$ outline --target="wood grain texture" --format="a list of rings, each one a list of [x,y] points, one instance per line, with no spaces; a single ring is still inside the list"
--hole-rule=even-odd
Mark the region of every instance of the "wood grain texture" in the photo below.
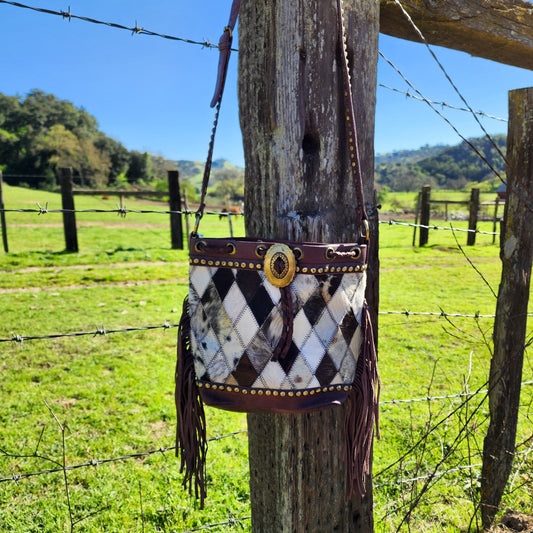
[[[338,45],[335,0],[242,0],[239,33],[239,103],[246,164],[245,187],[245,215],[247,235],[251,237],[329,242],[354,242],[357,234],[354,189],[349,171],[343,115],[342,84],[340,73],[341,50]],[[344,501],[345,466],[342,458],[344,409],[340,407],[310,414],[288,415],[255,414],[248,415],[253,532],[373,532],[371,480],[364,501]],[[373,235],[367,297],[371,302],[374,324],[377,316],[378,273],[377,266],[377,221],[373,177],[373,149],[379,6],[379,0],[345,0],[345,20],[349,37],[349,52],[367,211]]]
[[[489,378],[489,399],[490,423],[484,443],[481,488],[481,506],[483,527],[488,528],[497,512],[512,466],[514,455],[526,335],[527,316],[533,253],[533,137],[533,88],[514,90],[509,93],[509,121],[507,147],[507,184],[506,201],[500,253],[502,269],[493,335],[494,349]]]
[[[526,69],[533,70],[533,5],[523,0],[401,0],[402,4],[429,43],[466,52],[475,56]],[[394,0],[381,0],[380,17],[380,32],[392,36],[421,43],[419,37]]]

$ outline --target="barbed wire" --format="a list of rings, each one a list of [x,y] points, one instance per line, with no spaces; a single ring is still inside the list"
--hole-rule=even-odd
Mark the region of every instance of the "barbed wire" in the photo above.
[[[373,488],[382,488],[388,486],[395,486],[404,484],[408,484],[423,480],[431,479],[437,477],[442,477],[450,473],[453,473],[465,470],[469,470],[482,467],[482,464],[474,464],[472,465],[468,465],[457,467],[450,469],[433,473],[406,479],[402,479],[394,481],[381,483],[377,484],[373,484]]]
[[[403,14],[420,38],[426,47],[428,51],[436,63],[455,92],[467,108],[486,137],[496,150],[505,163],[508,164],[506,157],[478,118],[476,114],[454,82],[448,72],[440,61],[422,32],[416,24],[403,5],[399,0],[394,0],[401,10]]]
[[[204,530],[211,529],[215,527],[219,527],[227,525],[234,526],[239,525],[239,522],[251,520],[252,516],[248,516],[239,518],[232,517],[231,512],[228,520],[224,522],[215,523],[202,526],[192,529],[181,532],[182,533],[191,533]],[[177,533],[174,529],[172,533]]]
[[[136,327],[130,327],[118,329],[107,329],[103,326],[93,331],[50,334],[37,336],[25,336],[13,333],[11,338],[6,338],[0,339],[0,342],[16,342],[21,344],[25,341],[32,340],[44,340],[70,337],[93,336],[105,336],[109,334],[151,330],[176,328],[180,324],[171,324],[165,321],[164,325],[159,325]]]
[[[402,94],[410,98],[415,99],[422,102],[426,101],[422,98],[413,94],[408,91],[404,91],[387,85],[382,83],[377,83],[378,86],[400,94]],[[472,113],[471,109],[460,107],[440,101],[434,101],[428,99],[427,101],[432,104],[451,109],[465,112]],[[477,115],[507,123],[509,120],[502,118],[486,113],[482,111],[472,111]]]
[[[136,214],[159,214],[163,215],[176,214],[191,216],[197,212],[190,210],[150,210],[130,209],[123,206],[119,206],[115,209],[49,209],[46,203],[45,208],[38,203],[36,208],[1,208],[0,212],[25,213],[37,214],[38,216],[53,213],[57,214],[68,213],[98,213],[117,214],[125,218],[127,214],[131,213]],[[445,227],[434,225],[426,225],[402,222],[390,219],[388,220],[380,220],[378,224],[385,224],[391,226],[404,226],[418,228],[464,232],[491,235],[499,235],[499,232],[491,232],[474,229],[464,229],[451,226]],[[218,211],[213,210],[211,211],[205,211],[203,214],[222,217],[239,216],[244,216],[244,212]]]
[[[476,319],[481,318],[495,318],[495,314],[481,314],[477,313],[471,314],[449,313],[441,310],[440,312],[431,312],[417,311],[404,310],[400,311],[379,311],[378,314],[385,315],[403,315],[407,317],[414,316],[436,316],[446,318],[472,318]],[[533,316],[532,314],[527,316]]]
[[[157,449],[141,452],[134,453],[108,459],[92,459],[87,462],[75,465],[61,467],[42,470],[41,471],[19,474],[14,474],[8,477],[0,478],[0,483],[12,481],[17,482],[23,479],[60,472],[75,470],[88,467],[96,467],[100,465],[131,459],[149,456],[175,450],[176,446],[162,447]],[[214,442],[231,437],[239,435],[243,433],[247,433],[247,430],[242,430],[219,436],[219,435],[207,439],[207,442]],[[0,455],[7,457],[28,458],[36,457],[35,454],[24,456],[17,454],[12,454],[1,451]]]
[[[404,7],[400,0],[394,0],[412,27],[419,37],[453,89],[470,112],[475,121],[478,125],[486,138],[490,143],[504,162],[509,173],[512,173],[526,195],[524,200],[529,210],[533,210],[533,198],[531,194],[521,178],[513,168],[506,156],[482,123],[466,99],[456,85],[449,74],[436,55],[425,36]],[[436,112],[447,122],[462,139],[485,163],[495,174],[503,184],[507,185],[507,181],[503,178],[501,174],[495,170],[493,166],[484,155],[468,140],[458,132],[457,128],[430,103],[419,90],[412,86],[405,76],[380,52],[380,54],[402,77],[420,96]]]
[[[409,399],[392,400],[380,401],[380,405],[390,405],[417,403],[431,401],[438,401],[450,399],[456,399],[468,397],[471,397],[482,394],[486,394],[489,392],[488,389],[476,390],[478,391],[460,393],[447,395],[437,396],[429,396],[417,398]],[[521,383],[521,386],[527,386],[533,384],[533,380],[529,381],[525,381]]]
[[[191,210],[146,210],[130,209],[123,206],[119,206],[115,209],[52,209],[48,208],[48,202],[44,207],[37,203],[37,208],[1,208],[0,212],[36,213],[38,216],[53,213],[112,213],[117,214],[125,218],[128,213],[143,214],[158,214],[167,215],[172,214],[191,215],[195,215],[196,212]],[[206,211],[203,213],[207,215],[226,216],[243,216],[243,212],[213,211]]]
[[[180,324],[170,323],[166,321],[161,325],[138,326],[113,329],[108,329],[104,326],[95,328],[96,330],[77,332],[58,333],[38,335],[23,335],[12,333],[10,338],[0,338],[0,343],[7,342],[14,342],[22,344],[24,341],[37,340],[46,340],[64,338],[88,336],[107,336],[108,334],[123,333],[176,328]],[[484,319],[491,319],[495,318],[495,314],[484,314],[476,313],[470,314],[452,313],[448,313],[443,310],[436,312],[424,311],[396,310],[378,311],[378,315],[402,315],[407,317],[416,316],[432,316],[444,318],[461,318]],[[533,313],[528,313],[526,317],[533,317]]]
[[[506,180],[502,176],[487,159],[484,154],[479,151],[471,141],[470,141],[463,135],[459,131],[455,125],[444,115],[439,111],[435,105],[416,88],[396,65],[380,51],[378,51],[379,55],[397,72],[407,85],[417,93],[423,102],[424,102],[441,118],[445,121],[462,140],[464,142],[469,146],[488,167],[500,180],[502,183],[506,184]]]
[[[443,227],[435,225],[427,225],[417,224],[397,221],[390,219],[392,220],[380,220],[378,224],[386,224],[390,226],[405,226],[409,227],[430,229],[437,230],[442,230],[481,234],[492,235],[499,235],[499,232],[493,232],[483,231],[476,229],[465,229],[457,228],[452,225],[448,227]]]
[[[116,23],[103,21],[88,17],[73,14],[69,5],[68,11],[58,11],[31,6],[17,2],[5,0],[0,0],[0,3],[41,13],[58,16],[70,22],[74,18],[82,21],[128,31],[133,35],[143,35],[154,36],[170,40],[183,42],[188,44],[197,45],[207,48],[213,48],[218,49],[218,45],[208,41],[199,41],[155,32],[139,26],[136,20],[135,26],[131,27]],[[236,48],[231,50],[238,51]]]

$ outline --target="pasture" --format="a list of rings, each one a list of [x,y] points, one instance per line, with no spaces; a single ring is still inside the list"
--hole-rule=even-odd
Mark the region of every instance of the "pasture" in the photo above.
[[[0,399],[0,530],[8,532],[185,532],[208,526],[214,531],[250,531],[246,423],[245,415],[207,409],[209,446],[208,461],[208,498],[204,510],[182,489],[179,460],[174,457],[175,408],[173,395],[177,324],[187,287],[187,251],[170,250],[169,215],[129,213],[126,218],[104,213],[76,213],[80,253],[65,254],[61,214],[7,213],[10,254],[0,253]],[[499,248],[490,235],[478,235],[476,246],[466,248],[466,234],[440,230],[430,233],[429,247],[412,248],[412,227],[380,225],[380,304],[379,353],[382,384],[381,439],[374,446],[374,492],[376,532],[477,532],[481,454],[489,407],[485,392],[490,362],[492,318],[482,316],[494,314],[500,273]],[[502,507],[531,513],[533,385],[523,385],[515,465]],[[5,208],[61,207],[59,194],[4,186]],[[205,216],[200,231],[211,236],[228,236],[227,222],[215,216]],[[76,196],[76,209],[114,209],[116,200]],[[126,208],[167,210],[166,204],[126,199]],[[526,351],[523,382],[533,381],[532,353]],[[20,337],[40,337],[83,332],[87,334],[22,341]],[[243,219],[232,220],[236,233],[243,234]],[[492,232],[492,222],[482,222],[479,229]],[[466,228],[466,222],[454,222],[455,227]]]

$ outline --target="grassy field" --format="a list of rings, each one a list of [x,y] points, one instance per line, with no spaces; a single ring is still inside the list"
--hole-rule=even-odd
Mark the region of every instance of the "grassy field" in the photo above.
[[[110,333],[123,328],[176,325],[187,288],[187,252],[171,250],[168,215],[129,213],[125,219],[113,214],[77,213],[80,253],[65,254],[61,214],[7,213],[10,254],[0,253],[1,339],[85,332],[91,335],[34,340],[0,342],[0,397],[4,405],[0,413],[0,532],[101,532],[149,531],[181,532],[250,515],[245,415],[207,409],[210,448],[208,456],[208,501],[204,510],[182,490],[179,462],[168,448],[174,445],[175,411],[173,398],[176,328],[164,327],[142,331]],[[381,417],[382,439],[374,444],[375,531],[450,532],[476,531],[475,509],[478,501],[481,454],[489,407],[483,394],[412,402],[397,401],[462,394],[484,389],[489,370],[491,318],[441,317],[437,313],[494,314],[500,273],[499,251],[489,235],[478,235],[478,245],[466,248],[466,234],[442,230],[430,232],[429,246],[413,249],[411,227],[380,225],[380,312],[409,310],[410,314],[380,314],[380,370],[383,383]],[[533,385],[523,387],[515,470],[503,506],[531,513],[532,459],[526,453],[531,445]],[[62,207],[56,194],[4,186],[5,208]],[[76,196],[76,209],[114,209],[117,201]],[[227,223],[213,216],[204,218],[202,231],[211,236],[228,235]],[[126,208],[166,210],[166,205],[126,199]],[[250,520],[213,527],[214,531],[250,530]],[[533,380],[532,360],[526,353],[524,381]],[[114,461],[62,471],[63,466],[72,467],[110,459]],[[243,233],[243,219],[234,220],[235,231]],[[492,231],[492,224],[487,221],[480,229]],[[415,312],[432,312],[438,315],[419,315]],[[466,228],[466,222],[453,222],[459,227]],[[31,472],[39,475],[16,478]]]

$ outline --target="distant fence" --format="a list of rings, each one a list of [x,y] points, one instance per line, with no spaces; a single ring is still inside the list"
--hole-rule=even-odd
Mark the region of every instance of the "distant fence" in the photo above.
[[[53,212],[62,213],[66,252],[79,252],[77,233],[76,213],[83,212],[113,212],[123,216],[131,212],[153,213],[168,214],[170,219],[171,245],[172,249],[184,249],[183,236],[183,217],[187,236],[190,232],[188,215],[195,213],[189,207],[186,190],[184,190],[182,199],[179,176],[179,172],[175,170],[168,170],[168,191],[135,190],[91,189],[75,189],[73,183],[73,173],[71,168],[60,168],[59,173],[59,178],[62,208],[53,210],[39,205],[37,209],[5,209],[2,192],[2,174],[0,170],[0,218],[4,251],[8,253],[7,225],[5,215],[7,211],[46,213]],[[123,197],[151,198],[161,198],[168,197],[169,211],[144,211],[126,209],[123,202]],[[73,196],[100,196],[104,198],[116,195],[120,199],[116,209],[98,209],[76,210]],[[206,214],[214,214],[227,218],[229,226],[230,236],[233,237],[232,217],[242,214],[241,210],[230,205],[228,196],[226,199],[226,206],[215,212],[206,212]]]
[[[471,191],[470,199],[466,200],[437,200],[431,199],[431,186],[424,186],[418,196],[415,212],[415,225],[413,235],[413,247],[416,242],[416,235],[417,227],[420,227],[419,238],[419,246],[423,246],[428,243],[428,239],[430,226],[431,204],[439,204],[444,205],[445,211],[445,220],[448,220],[448,206],[451,204],[468,205],[469,211],[467,241],[467,245],[474,245],[476,237],[479,212],[481,207],[480,196],[480,190],[474,187]],[[497,234],[498,214],[498,210],[501,198],[497,196],[495,202],[486,202],[482,205],[494,205],[494,210],[492,218],[493,222],[493,245]],[[420,218],[420,226],[418,224]]]

